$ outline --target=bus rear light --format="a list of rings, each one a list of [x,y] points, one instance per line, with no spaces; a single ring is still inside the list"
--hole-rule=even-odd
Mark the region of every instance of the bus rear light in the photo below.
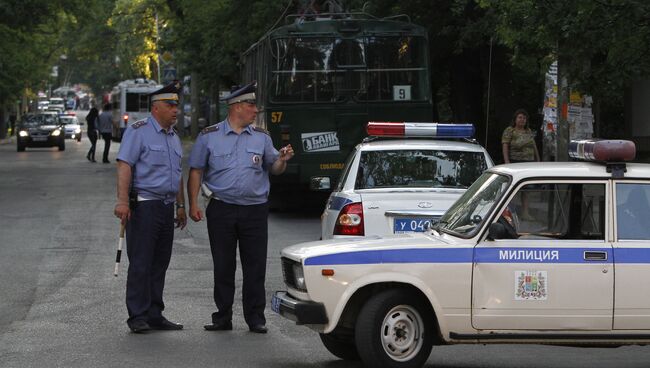
[[[341,209],[334,228],[333,235],[343,235],[364,236],[364,231],[363,210],[362,203],[351,203],[346,205]]]
[[[449,124],[421,122],[369,122],[367,125],[367,132],[369,136],[400,137],[421,137],[444,138],[469,138],[473,137],[475,130],[473,124]]]

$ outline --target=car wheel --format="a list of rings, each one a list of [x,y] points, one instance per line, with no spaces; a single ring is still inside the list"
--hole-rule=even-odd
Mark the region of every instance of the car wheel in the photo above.
[[[21,152],[25,151],[25,146],[23,145],[18,144],[17,147],[17,152]]]
[[[371,367],[392,367],[396,368],[415,367],[421,367],[427,360],[431,351],[434,331],[430,316],[426,314],[428,310],[420,300],[411,293],[405,290],[394,289],[382,292],[369,299],[359,312],[355,330],[355,339],[359,355],[366,366]]]
[[[64,141],[58,145],[58,150],[60,151],[64,151],[65,149],[65,141]]]
[[[359,360],[359,355],[357,349],[355,345],[354,340],[346,341],[340,338],[334,334],[326,334],[320,333],[319,335],[322,342],[326,349],[331,353],[337,357],[344,360]]]
[[[81,142],[81,134],[79,134],[76,139],[78,141],[76,142]]]

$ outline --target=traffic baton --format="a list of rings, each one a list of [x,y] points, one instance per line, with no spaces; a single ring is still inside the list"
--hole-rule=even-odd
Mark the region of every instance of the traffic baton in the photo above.
[[[121,224],[117,249],[116,257],[116,261],[114,271],[114,276],[116,277],[118,276],[119,264],[121,259],[121,255],[124,241],[125,228],[125,224]]]

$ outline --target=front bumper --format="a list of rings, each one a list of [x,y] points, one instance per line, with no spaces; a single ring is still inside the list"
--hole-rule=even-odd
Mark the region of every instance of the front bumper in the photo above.
[[[303,301],[295,299],[286,292],[284,291],[276,291],[273,296],[272,301],[272,310],[277,313],[286,318],[295,321],[297,325],[314,324],[328,324],[328,318],[325,309],[324,304],[310,301]]]

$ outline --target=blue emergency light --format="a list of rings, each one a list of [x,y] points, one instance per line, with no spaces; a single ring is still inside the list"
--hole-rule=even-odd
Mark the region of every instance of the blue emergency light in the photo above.
[[[367,132],[369,136],[397,137],[420,137],[443,138],[472,138],[475,132],[475,127],[471,124],[451,124],[424,122],[368,122],[367,127]]]

